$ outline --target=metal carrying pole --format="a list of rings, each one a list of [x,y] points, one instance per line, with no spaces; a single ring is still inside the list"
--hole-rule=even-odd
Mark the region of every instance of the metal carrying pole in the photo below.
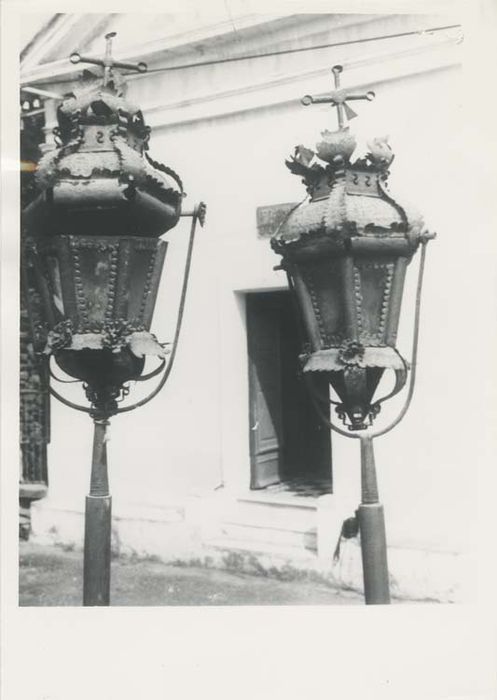
[[[108,606],[110,601],[110,565],[111,543],[111,498],[109,491],[107,464],[106,430],[109,423],[106,419],[95,419],[92,463],[89,495],[86,497],[85,518],[83,606]]]
[[[390,604],[390,598],[386,535],[383,505],[379,501],[376,470],[372,437],[362,435],[360,439],[361,455],[361,503],[358,508],[357,515],[359,527],[363,570],[365,604]]]

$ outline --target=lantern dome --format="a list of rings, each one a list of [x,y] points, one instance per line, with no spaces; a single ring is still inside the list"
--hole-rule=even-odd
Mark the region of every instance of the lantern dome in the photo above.
[[[317,248],[344,250],[351,239],[385,236],[405,242],[399,246],[412,254],[416,249],[423,223],[419,215],[407,210],[394,200],[388,190],[388,168],[393,159],[393,153],[385,138],[376,138],[368,143],[369,151],[366,156],[352,160],[356,144],[355,139],[346,128],[335,132],[324,131],[315,151],[300,145],[296,147],[294,155],[285,163],[291,172],[303,177],[302,181],[306,186],[308,197],[289,213],[272,238],[272,248],[280,253],[300,250],[303,254]]]
[[[57,111],[58,125],[54,131],[58,147],[41,158],[35,175],[40,195],[26,211],[26,221],[30,228],[42,234],[46,233],[158,236],[175,226],[180,216],[183,187],[179,176],[171,169],[151,159],[147,154],[150,129],[145,124],[141,110],[127,99],[124,80],[116,70],[103,78],[88,70],[84,70],[79,84],[66,94]]]

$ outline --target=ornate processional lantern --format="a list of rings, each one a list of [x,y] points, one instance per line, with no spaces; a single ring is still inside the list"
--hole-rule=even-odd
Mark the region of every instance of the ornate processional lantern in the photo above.
[[[191,213],[182,213],[183,185],[176,172],[147,156],[150,128],[145,125],[141,110],[127,99],[122,69],[144,72],[147,65],[122,63],[111,58],[112,33],[106,36],[106,52],[104,60],[72,54],[72,63],[84,62],[99,66],[98,74],[85,70],[79,83],[62,101],[58,109],[57,148],[41,157],[36,173],[39,195],[23,212],[23,228],[27,231],[23,282],[40,303],[31,305],[31,326],[35,346],[41,355],[51,357],[66,374],[81,382],[91,407],[76,405],[51,388],[51,393],[70,407],[91,414],[95,427],[90,493],[86,501],[85,532],[84,605],[105,605],[109,603],[111,505],[107,479],[106,428],[110,417],[143,405],[157,394],[168,378],[176,352],[187,289],[196,223],[204,224],[205,204],[198,204]],[[168,244],[159,237],[176,225],[181,215],[193,217],[176,328],[170,354],[149,330]],[[161,379],[149,396],[131,405],[119,406],[129,391],[128,382],[147,380],[163,373]],[[144,375],[146,356],[158,357],[159,367]]]
[[[303,374],[319,413],[328,426],[344,436],[361,438],[362,472],[362,502],[358,512],[367,604],[390,602],[383,509],[378,500],[372,438],[385,433],[395,426],[406,412],[414,386],[419,307],[425,246],[432,235],[424,230],[422,220],[393,199],[386,188],[393,152],[385,139],[374,139],[368,143],[369,151],[365,157],[353,159],[357,141],[343,122],[356,116],[348,104],[349,100],[374,99],[374,93],[352,94],[340,87],[341,65],[332,69],[336,89],[328,94],[303,97],[302,104],[327,103],[337,108],[338,131],[324,131],[315,151],[300,145],[287,165],[291,172],[302,177],[309,197],[290,211],[271,239],[271,246],[282,258],[281,268],[286,270],[290,286],[295,294],[305,342],[305,351],[302,356]],[[395,347],[406,269],[420,244],[422,251],[419,276],[410,389],[406,404],[393,424],[373,434],[371,428],[383,401],[397,394],[407,382],[409,365]],[[321,406],[330,399],[317,393],[313,385],[315,373],[326,376],[338,400],[331,400],[346,430],[329,423]],[[392,370],[396,378],[392,391],[384,398],[374,398],[385,370]]]

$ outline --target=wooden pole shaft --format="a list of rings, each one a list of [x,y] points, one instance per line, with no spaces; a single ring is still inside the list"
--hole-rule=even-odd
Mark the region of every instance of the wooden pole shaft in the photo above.
[[[361,437],[361,480],[362,502],[358,509],[358,519],[360,535],[363,568],[364,590],[366,604],[389,604],[390,600],[386,537],[383,507],[379,501],[372,437]]]
[[[83,599],[83,606],[107,606],[110,602],[110,563],[111,541],[111,497],[109,493],[107,466],[106,431],[108,422],[104,420],[95,420],[92,464],[90,486],[90,494],[86,497],[85,520]]]

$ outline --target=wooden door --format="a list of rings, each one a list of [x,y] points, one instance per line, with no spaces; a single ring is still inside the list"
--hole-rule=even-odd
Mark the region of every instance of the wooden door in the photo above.
[[[331,485],[332,470],[331,465],[331,431],[319,418],[303,379],[299,355],[302,351],[296,316],[296,310],[289,294],[281,298],[280,317],[279,321],[281,345],[284,350],[281,354],[282,374],[283,432],[284,436],[282,470],[282,480],[306,479],[312,481],[329,479]],[[320,394],[325,395],[330,391],[326,377],[316,372],[312,381]],[[329,406],[324,406],[323,411],[329,415]]]
[[[330,431],[321,422],[315,411],[301,377],[298,355],[301,349],[295,311],[289,292],[267,292],[247,295],[247,323],[249,366],[249,398],[251,477],[251,489],[260,489],[281,481],[327,479],[331,483],[331,444]],[[317,380],[323,382],[323,394],[327,386],[326,379]]]
[[[281,386],[281,341],[278,323],[278,306],[277,301],[272,294],[249,294],[247,298],[247,323],[248,343],[250,408],[249,413],[250,429],[251,477],[251,488],[256,489],[265,487],[280,481],[283,446]]]

